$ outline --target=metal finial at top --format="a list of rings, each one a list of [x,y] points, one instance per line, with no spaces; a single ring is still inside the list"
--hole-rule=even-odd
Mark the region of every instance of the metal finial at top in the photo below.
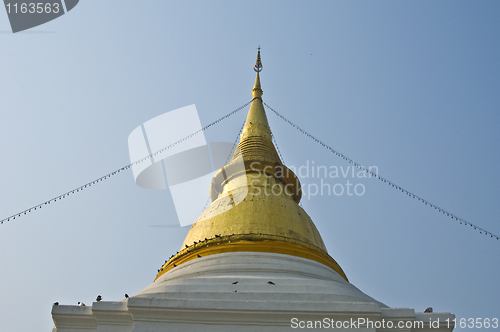
[[[260,52],[260,45],[258,48],[258,52],[256,62],[254,66],[254,70],[257,72],[263,71],[262,70],[263,66],[261,61]]]

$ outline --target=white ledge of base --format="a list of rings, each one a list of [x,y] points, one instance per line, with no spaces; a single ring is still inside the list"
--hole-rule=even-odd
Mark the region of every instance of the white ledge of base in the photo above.
[[[57,332],[75,332],[86,331],[84,332],[96,331],[97,327],[97,324],[92,312],[92,307],[88,306],[62,305],[54,305],[52,308],[52,316]]]

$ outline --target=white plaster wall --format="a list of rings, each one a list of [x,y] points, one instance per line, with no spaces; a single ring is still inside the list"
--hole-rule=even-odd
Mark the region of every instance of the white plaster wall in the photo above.
[[[344,279],[333,270],[317,262],[302,258],[279,254],[242,252],[220,254],[199,258],[181,265],[167,272],[156,281],[128,299],[117,302],[95,302],[92,307],[64,306],[53,306],[52,314],[58,332],[94,331],[99,332],[218,331],[297,331],[291,327],[292,317],[302,321],[322,321],[326,318],[341,321],[362,319],[374,321],[412,322],[416,319],[426,321],[423,329],[413,328],[398,329],[398,332],[424,331],[437,332],[451,331],[453,327],[446,326],[445,319],[454,320],[454,315],[447,313],[423,314],[407,308],[390,308],[365,294]],[[381,328],[369,328],[357,326],[356,330],[385,331]],[[439,328],[430,328],[428,322],[440,320]],[[334,328],[336,330],[354,330]]]

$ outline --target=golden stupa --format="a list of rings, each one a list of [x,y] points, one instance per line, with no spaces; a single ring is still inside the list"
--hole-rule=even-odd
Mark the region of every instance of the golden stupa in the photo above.
[[[168,271],[188,261],[209,255],[232,252],[268,252],[296,256],[316,261],[330,267],[347,280],[345,273],[333,258],[328,254],[323,241],[313,222],[303,208],[298,205],[301,198],[301,185],[296,175],[282,163],[272,141],[272,135],[262,101],[262,92],[259,75],[262,67],[259,49],[254,69],[257,73],[254,87],[252,91],[253,100],[246,119],[237,148],[230,162],[219,170],[212,179],[210,190],[211,204],[195,221],[185,239],[180,251],[166,262],[160,270],[155,280]]]
[[[300,183],[296,175],[283,165],[273,143],[270,129],[263,106],[260,73],[262,66],[259,53],[256,64],[257,77],[252,91],[253,99],[237,148],[230,162],[215,173],[210,187],[211,205],[198,217],[188,233],[180,251],[164,264],[154,282],[135,294],[119,301],[95,301],[91,306],[55,305],[51,309],[56,331],[124,331],[129,332],[170,331],[180,332],[233,331],[289,331],[296,328],[319,328],[335,328],[343,330],[358,328],[364,331],[387,331],[394,327],[402,331],[425,332],[452,332],[456,317],[450,313],[417,312],[409,308],[391,308],[365,294],[349,282],[341,268],[328,254],[321,237],[310,217],[299,205],[301,194]]]

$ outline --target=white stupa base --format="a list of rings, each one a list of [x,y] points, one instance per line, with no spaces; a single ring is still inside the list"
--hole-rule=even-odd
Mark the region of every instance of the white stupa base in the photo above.
[[[302,258],[280,254],[241,252],[219,254],[199,258],[181,265],[169,271],[139,293],[119,302],[94,302],[92,307],[84,307],[60,305],[53,307],[52,314],[57,332],[94,331],[98,332],[219,331],[291,331],[300,330],[311,326],[316,328],[357,331],[386,331],[402,326],[397,331],[424,331],[443,332],[452,330],[455,316],[449,313],[415,313],[414,309],[402,308],[390,308],[365,294],[344,279],[335,271],[317,262]]]

